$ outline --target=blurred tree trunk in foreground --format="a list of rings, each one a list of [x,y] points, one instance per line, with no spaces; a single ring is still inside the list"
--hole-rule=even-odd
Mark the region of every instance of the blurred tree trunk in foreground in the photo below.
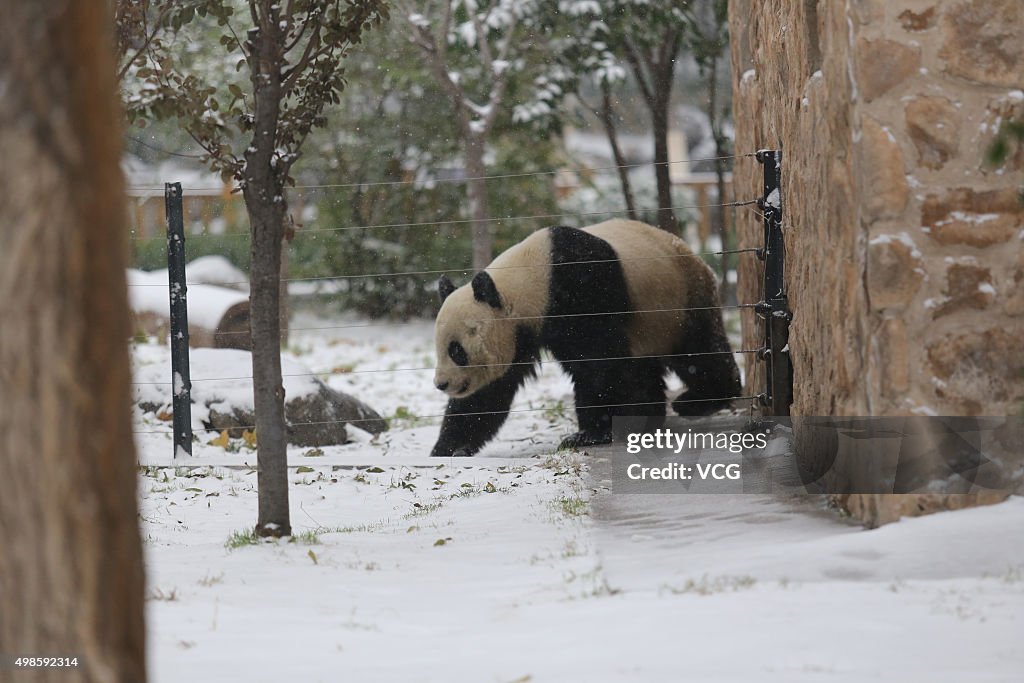
[[[125,205],[120,167],[120,117],[116,105],[109,3],[96,1],[0,2],[0,209],[0,455],[0,652],[7,656],[78,656],[78,670],[27,669],[7,680],[145,682],[143,603],[144,581],[136,502],[136,468],[130,417]]]

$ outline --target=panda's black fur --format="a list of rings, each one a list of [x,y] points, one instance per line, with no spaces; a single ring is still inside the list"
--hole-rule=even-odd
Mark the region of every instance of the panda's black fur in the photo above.
[[[672,404],[679,415],[707,415],[729,405],[728,397],[740,394],[739,374],[726,337],[710,270],[707,291],[699,294],[711,305],[686,312],[685,326],[668,357],[632,358],[627,328],[632,312],[641,309],[631,301],[622,262],[610,243],[586,231],[569,227],[549,228],[550,245],[547,301],[539,331],[522,321],[515,326],[515,353],[504,374],[469,395],[450,399],[432,456],[473,455],[497,434],[507,415],[515,394],[526,380],[534,376],[542,347],[548,349],[573,380],[579,431],[562,441],[561,447],[580,447],[610,442],[612,415],[665,416],[665,371],[672,370],[685,382],[688,390]],[[486,270],[477,274],[471,284],[473,298],[497,311],[502,309],[502,293]],[[443,301],[455,288],[444,277],[438,285]],[[686,267],[707,268],[699,258],[691,256]],[[468,358],[469,367],[490,362],[488,358]]]

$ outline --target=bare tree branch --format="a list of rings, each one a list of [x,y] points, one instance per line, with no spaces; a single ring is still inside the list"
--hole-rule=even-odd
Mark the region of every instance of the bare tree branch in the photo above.
[[[283,74],[282,92],[286,95],[291,91],[299,77],[307,67],[313,55],[316,54],[321,44],[321,28],[319,18],[314,21],[306,23],[315,23],[312,33],[299,61]]]
[[[652,86],[648,84],[645,72],[642,64],[643,60],[639,53],[639,50],[633,45],[632,41],[627,38],[623,42],[625,56],[633,71],[635,78],[643,96],[648,103],[654,103],[655,101]]]

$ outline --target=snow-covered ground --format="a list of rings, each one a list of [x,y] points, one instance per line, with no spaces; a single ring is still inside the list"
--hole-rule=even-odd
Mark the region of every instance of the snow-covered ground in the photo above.
[[[433,354],[431,324],[380,326],[359,321],[298,318],[292,335],[287,358],[318,373],[330,386],[357,396],[394,420],[390,431],[374,438],[353,428],[346,446],[289,451],[294,542],[257,542],[248,535],[256,519],[255,454],[240,439],[225,447],[207,444],[217,434],[203,434],[190,463],[172,462],[168,422],[137,410],[141,507],[148,576],[147,609],[152,680],[159,683],[207,681],[586,682],[617,681],[1021,681],[1024,668],[1024,499],[1015,498],[1001,505],[909,520],[866,532],[813,502],[748,495],[614,495],[603,488],[600,457],[552,453],[561,437],[573,429],[571,385],[552,365],[522,394],[498,440],[476,458],[442,461],[426,459],[445,401],[430,383]],[[139,380],[166,353],[157,345],[141,345],[134,354]],[[203,371],[231,377],[234,368],[195,368]]]

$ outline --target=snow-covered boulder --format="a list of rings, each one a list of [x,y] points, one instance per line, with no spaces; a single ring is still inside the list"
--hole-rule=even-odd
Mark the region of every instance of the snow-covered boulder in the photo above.
[[[347,439],[346,423],[376,435],[388,428],[387,421],[362,401],[329,387],[302,365],[287,358],[281,358],[289,443],[301,446],[321,446],[345,443]],[[192,379],[192,425],[194,430],[227,430],[231,436],[238,437],[255,423],[253,400],[251,354],[242,350],[202,348],[190,350],[190,372]],[[172,398],[170,379],[170,357],[166,346],[146,344],[134,348],[134,402],[145,412],[169,414]]]
[[[198,347],[250,349],[249,324],[249,303],[248,294],[237,290],[212,285],[190,284],[187,289],[190,346]],[[130,303],[134,317],[134,329],[138,332],[165,338],[169,329],[169,290],[166,270],[148,272],[130,269],[127,273]]]
[[[186,264],[186,278],[187,282],[218,286],[248,292],[249,284],[247,275],[233,264],[225,257],[217,255],[209,255],[194,259]],[[162,271],[162,275],[166,276],[166,271]]]

